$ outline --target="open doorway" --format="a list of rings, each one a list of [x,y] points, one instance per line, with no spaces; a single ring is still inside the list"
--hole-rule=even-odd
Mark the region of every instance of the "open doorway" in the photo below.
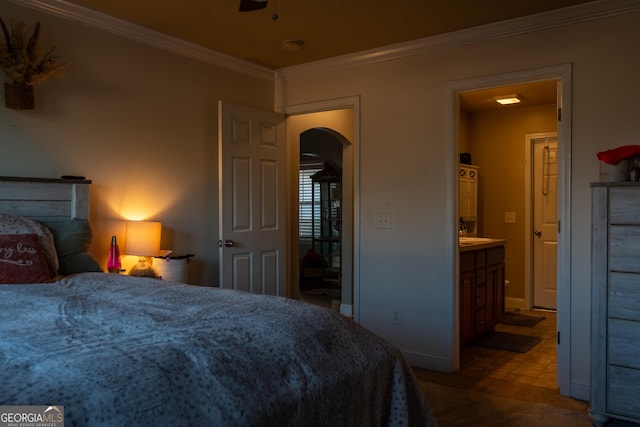
[[[475,235],[479,237],[506,239],[506,266],[505,307],[516,309],[532,309],[531,286],[532,278],[543,260],[556,256],[555,248],[545,252],[545,257],[540,257],[537,244],[541,239],[534,234],[540,227],[541,221],[548,223],[557,221],[557,141],[552,149],[548,146],[551,142],[548,138],[542,143],[531,142],[527,135],[547,133],[555,135],[557,130],[556,80],[498,87],[461,93],[459,151],[468,153],[475,168],[477,194],[472,198],[477,204],[474,227]],[[501,95],[517,93],[523,102],[511,105],[501,105],[493,100]],[[553,235],[553,242],[557,241],[554,227],[544,227],[545,237]],[[555,270],[549,261],[547,268],[555,290]],[[553,201],[548,205],[553,212],[539,211],[541,207],[539,201]],[[534,203],[529,197],[546,193]],[[533,147],[541,160],[534,163]],[[463,206],[458,205],[459,216],[463,216]],[[544,308],[555,308],[555,304],[546,304]],[[543,213],[553,213],[541,219]]]
[[[315,153],[315,162],[324,164],[323,159],[334,157],[321,151],[325,144],[319,143],[315,138],[326,141],[332,139],[339,142],[341,153],[340,162],[334,162],[334,167],[341,164],[340,185],[340,231],[339,282],[340,288],[339,313],[359,320],[358,302],[359,294],[359,259],[357,242],[359,238],[358,220],[359,210],[358,190],[359,180],[358,168],[359,108],[359,97],[351,97],[287,107],[284,111],[287,115],[286,133],[287,131],[288,175],[289,213],[288,217],[290,234],[288,241],[290,270],[288,280],[290,284],[290,298],[300,298],[301,272],[302,259],[306,251],[301,249],[299,215],[299,196],[301,161],[301,141],[309,137],[315,147],[306,151]],[[337,195],[335,189],[333,195]]]
[[[323,128],[314,128],[304,131],[300,136],[299,209],[298,223],[299,227],[299,253],[301,258],[300,271],[300,299],[338,311],[342,303],[342,193],[343,147],[350,145],[345,137],[331,129]]]
[[[478,187],[478,213],[477,236],[507,238],[507,254],[517,245],[515,249],[525,251],[524,226],[518,237],[509,234],[516,225],[524,223],[525,215],[524,200],[515,207],[501,198],[503,191],[492,192],[487,190],[497,185],[502,188],[509,180],[509,174],[519,174],[521,181],[525,179],[524,162],[524,134],[555,130],[551,127],[529,128],[518,137],[508,149],[518,149],[518,153],[504,153],[504,147],[491,147],[492,138],[490,132],[494,132],[493,140],[508,130],[504,124],[497,127],[492,123],[488,138],[484,143],[484,152],[475,154],[465,141],[468,130],[467,124],[478,119],[465,114],[469,103],[478,101],[481,96],[486,103],[495,103],[494,96],[523,92],[532,86],[549,84],[553,99],[545,104],[552,121],[556,122],[564,106],[563,99],[569,99],[571,66],[567,65],[505,75],[493,76],[456,82],[450,85],[454,110],[452,138],[453,160],[457,166],[460,152],[471,152],[472,164],[480,163]],[[568,260],[570,240],[569,232],[558,235],[557,270],[558,286],[558,309],[556,319],[556,329],[563,332],[563,339],[557,347],[557,377],[561,394],[570,395],[570,285],[568,264],[563,264],[561,260]],[[558,220],[569,224],[569,213],[570,165],[568,154],[570,150],[570,113],[568,109],[564,115],[565,121],[557,122],[558,140]],[[517,294],[508,285],[514,286],[514,273],[524,271],[525,255],[509,260],[508,254],[505,269],[506,306],[528,309],[531,298],[525,297],[524,284],[524,273],[519,273],[522,279],[518,286],[519,290]],[[458,306],[459,256],[456,239],[454,259],[456,281],[453,286],[454,305]],[[452,218],[455,236],[458,228],[458,215]],[[523,200],[525,192],[523,183],[515,191],[521,192]],[[532,93],[527,98],[534,99],[540,94]],[[457,197],[451,197],[454,205]],[[456,367],[460,370],[460,358]],[[459,317],[455,321],[459,328]],[[489,236],[495,233],[503,234]]]

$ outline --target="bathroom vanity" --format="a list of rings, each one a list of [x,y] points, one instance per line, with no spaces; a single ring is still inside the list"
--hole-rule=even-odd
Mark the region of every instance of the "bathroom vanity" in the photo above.
[[[460,283],[459,296],[460,331],[460,348],[464,347],[481,335],[493,329],[495,325],[501,321],[504,313],[505,248],[506,240],[474,237],[460,237],[459,248]]]

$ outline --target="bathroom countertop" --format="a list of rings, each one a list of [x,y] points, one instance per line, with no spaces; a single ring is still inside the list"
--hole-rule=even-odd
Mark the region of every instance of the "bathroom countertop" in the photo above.
[[[502,246],[506,243],[506,239],[483,238],[471,237],[461,237],[459,240],[459,252],[465,252],[478,250],[485,249],[495,247]]]

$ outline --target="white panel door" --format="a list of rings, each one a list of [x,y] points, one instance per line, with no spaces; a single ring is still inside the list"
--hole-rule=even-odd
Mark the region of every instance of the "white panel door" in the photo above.
[[[533,249],[534,253],[533,280],[534,289],[533,306],[538,308],[557,309],[557,199],[558,193],[557,189],[558,175],[557,138],[547,138],[534,141],[533,186]]]
[[[218,127],[219,185],[220,287],[236,289],[253,293],[286,296],[286,286],[285,163],[285,115],[231,104],[220,101]]]

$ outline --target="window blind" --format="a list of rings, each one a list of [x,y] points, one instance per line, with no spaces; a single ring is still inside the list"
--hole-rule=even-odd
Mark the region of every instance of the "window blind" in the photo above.
[[[313,206],[315,202],[316,228],[316,233],[319,234],[320,220],[320,204],[319,183],[314,183],[317,187],[315,192],[316,200],[313,199],[313,182],[311,176],[320,171],[322,167],[316,167],[301,169],[299,173],[299,237],[304,238],[311,238],[313,234],[313,222],[312,218],[313,212]]]

